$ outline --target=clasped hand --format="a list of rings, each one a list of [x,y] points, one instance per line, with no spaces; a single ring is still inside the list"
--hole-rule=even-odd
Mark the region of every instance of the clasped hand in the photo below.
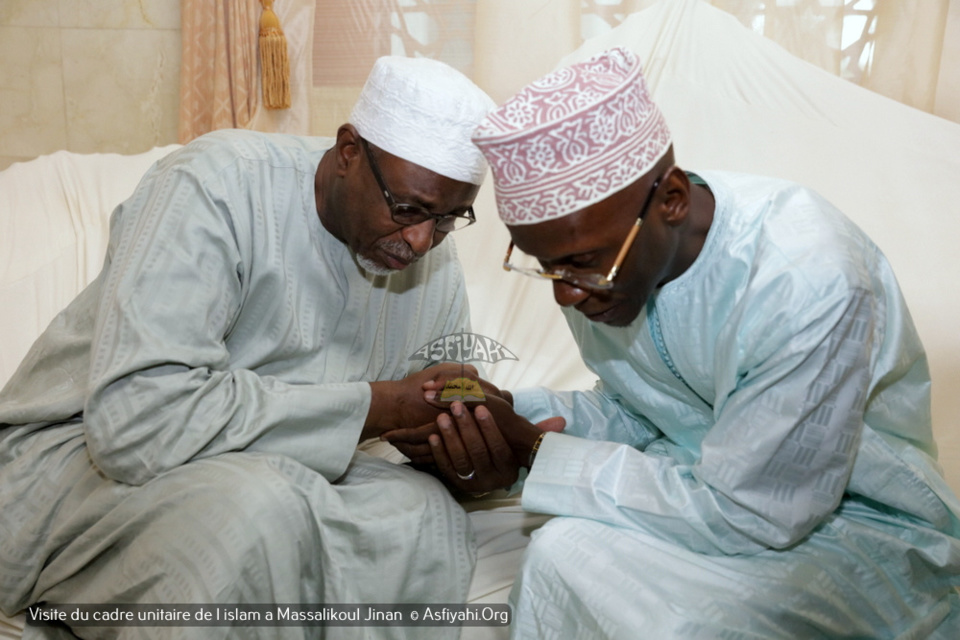
[[[437,401],[437,390],[443,386],[442,377],[434,377],[423,385],[424,400],[433,405],[450,411],[437,414],[436,419],[419,427],[395,429],[384,433],[382,438],[396,447],[414,463],[421,465],[434,465],[450,484],[467,493],[485,492],[510,486],[517,480],[520,467],[526,466],[532,447],[544,431],[561,431],[566,424],[562,418],[551,418],[535,425],[515,413],[511,404],[494,385],[481,380],[481,386],[487,398],[486,402],[466,404],[456,401],[448,405]]]
[[[439,382],[441,386],[446,380],[465,374],[477,376],[477,370],[471,366],[448,363],[436,365],[414,373],[400,380],[388,380],[371,382],[371,403],[360,439],[379,438],[386,432],[398,429],[403,429],[434,422],[440,413],[447,411],[448,407],[426,401],[423,389],[432,387]]]

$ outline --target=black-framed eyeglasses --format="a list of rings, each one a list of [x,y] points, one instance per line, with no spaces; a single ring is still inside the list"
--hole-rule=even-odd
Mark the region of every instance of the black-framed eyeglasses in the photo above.
[[[642,224],[644,218],[663,177],[654,182],[642,206],[635,222],[622,245],[610,270],[606,275],[595,273],[581,273],[564,268],[550,269],[522,267],[510,264],[510,260],[515,244],[511,241],[502,265],[504,270],[517,272],[528,276],[551,280],[560,280],[581,289],[606,290],[613,288],[613,281],[617,275]]]
[[[476,220],[472,206],[461,213],[455,213],[435,214],[418,205],[398,203],[387,186],[366,140],[361,136],[360,140],[372,172],[387,203],[390,210],[392,219],[397,223],[405,226],[418,224],[431,219],[436,222],[435,230],[444,233],[448,233],[459,230],[473,224]]]

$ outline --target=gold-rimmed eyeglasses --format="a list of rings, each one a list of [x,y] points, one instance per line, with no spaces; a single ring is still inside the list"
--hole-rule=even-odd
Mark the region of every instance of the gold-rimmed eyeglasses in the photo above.
[[[502,265],[504,270],[517,272],[531,277],[562,281],[580,289],[595,290],[607,290],[613,288],[613,282],[618,273],[641,226],[647,211],[660,184],[662,178],[658,178],[653,184],[642,206],[634,224],[631,228],[617,255],[613,265],[606,275],[598,273],[582,273],[574,270],[562,268],[549,269],[524,267],[511,264],[510,260],[515,244],[511,241]]]

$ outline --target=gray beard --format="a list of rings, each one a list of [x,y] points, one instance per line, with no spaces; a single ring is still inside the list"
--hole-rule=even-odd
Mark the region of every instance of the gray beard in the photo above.
[[[389,275],[395,272],[396,270],[388,268],[366,257],[356,253],[356,259],[361,268],[365,271],[374,275],[383,275],[381,276]]]
[[[397,241],[382,241],[379,245],[394,255],[412,264],[421,257],[414,253],[405,242]],[[357,252],[356,256],[358,264],[367,272],[376,275],[389,275],[398,271],[397,270],[389,268],[362,255]]]

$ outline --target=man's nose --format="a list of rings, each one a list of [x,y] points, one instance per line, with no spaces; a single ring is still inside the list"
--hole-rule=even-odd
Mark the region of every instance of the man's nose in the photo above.
[[[435,230],[437,221],[432,218],[419,223],[405,226],[401,232],[403,238],[415,253],[421,256],[427,253],[432,247],[434,243]]]
[[[557,304],[563,307],[574,306],[585,300],[589,297],[590,292],[575,286],[562,280],[554,280],[553,285],[554,298]]]

